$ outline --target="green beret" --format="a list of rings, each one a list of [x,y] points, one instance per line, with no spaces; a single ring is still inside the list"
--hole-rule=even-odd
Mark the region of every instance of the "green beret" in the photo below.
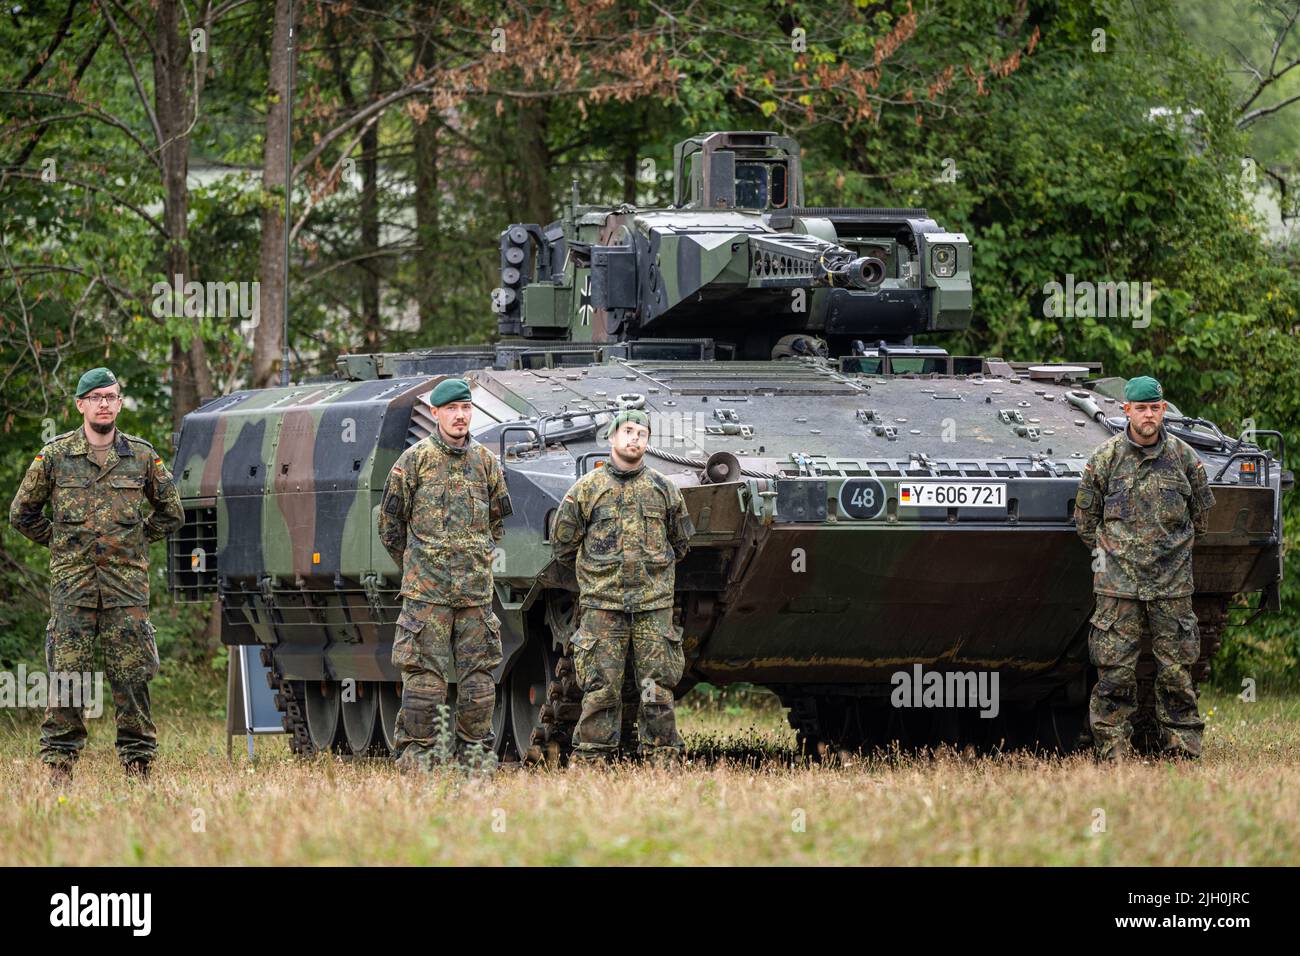
[[[1163,394],[1161,385],[1157,380],[1149,376],[1139,376],[1128,380],[1124,392],[1124,398],[1126,402],[1151,402],[1163,400]]]
[[[471,394],[469,386],[465,380],[458,378],[448,378],[439,383],[431,393],[429,399],[430,404],[435,407],[454,402],[471,400]]]
[[[74,395],[78,398],[82,398],[89,392],[95,389],[116,384],[118,381],[113,372],[104,366],[86,371],[80,378]]]
[[[606,438],[611,438],[621,424],[629,421],[645,426],[649,431],[650,427],[650,418],[645,412],[635,409],[625,409],[617,414],[611,422],[606,431]]]

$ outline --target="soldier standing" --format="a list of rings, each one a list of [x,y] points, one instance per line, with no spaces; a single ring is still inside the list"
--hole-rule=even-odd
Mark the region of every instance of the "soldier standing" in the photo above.
[[[1167,432],[1162,421],[1167,406],[1158,381],[1143,375],[1127,382],[1123,407],[1129,421],[1126,430],[1100,445],[1087,463],[1077,492],[1075,518],[1078,534],[1096,556],[1094,583],[1096,605],[1089,642],[1090,656],[1099,674],[1090,701],[1090,722],[1098,755],[1107,759],[1131,755],[1132,716],[1137,708],[1136,670],[1141,640],[1148,635],[1156,664],[1155,707],[1164,755],[1196,758],[1201,755],[1203,726],[1190,669],[1199,656],[1201,644],[1193,603],[1192,553],[1194,538],[1204,534],[1214,500],[1203,465],[1188,444]]]
[[[82,427],[55,437],[36,454],[10,507],[9,521],[17,531],[50,549],[50,619],[46,635],[46,664],[50,676],[92,673],[96,640],[101,648],[115,707],[117,754],[128,774],[146,776],[157,749],[148,683],[160,667],[153,629],[149,619],[148,546],[183,525],[182,502],[166,467],[149,442],[116,429],[122,398],[120,383],[109,369],[100,367],[81,375],[75,394]],[[80,707],[60,706],[51,694],[42,726],[41,755],[56,782],[69,778],[88,736]],[[146,518],[143,505],[153,506]],[[43,512],[48,503],[52,518]]]
[[[575,732],[575,759],[605,761],[619,749],[624,673],[628,656],[632,658],[637,688],[641,690],[640,753],[676,760],[685,749],[675,726],[673,689],[681,678],[684,666],[682,636],[672,623],[676,562],[685,557],[694,528],[680,489],[642,461],[650,434],[650,418],[640,410],[625,410],[616,415],[606,432],[611,441],[610,463],[579,478],[566,495],[554,520],[553,549],[556,560],[575,569],[579,586],[580,626],[573,639],[575,669],[583,694],[581,713]]]
[[[397,622],[392,658],[403,677],[402,699],[396,725],[396,760],[404,770],[428,770],[446,758],[435,742],[435,716],[447,699],[449,681],[457,683],[456,748],[462,760],[470,744],[492,749],[495,683],[491,672],[502,662],[500,624],[491,607],[493,584],[492,561],[496,542],[504,536],[503,519],[513,512],[503,471],[494,453],[468,436],[473,409],[469,385],[461,378],[446,378],[429,395],[438,426],[435,432],[402,453],[387,478],[379,518],[379,532],[383,545],[402,570],[402,610]]]

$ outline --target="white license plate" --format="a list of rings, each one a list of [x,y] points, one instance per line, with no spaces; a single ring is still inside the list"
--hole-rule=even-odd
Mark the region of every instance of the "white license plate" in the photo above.
[[[928,507],[956,507],[974,509],[1006,510],[1006,482],[969,482],[926,481],[922,482],[899,482],[898,489],[899,506]]]

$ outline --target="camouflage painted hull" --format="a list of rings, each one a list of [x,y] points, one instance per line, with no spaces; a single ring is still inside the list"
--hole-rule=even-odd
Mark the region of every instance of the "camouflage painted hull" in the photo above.
[[[686,633],[687,671],[679,692],[698,682],[766,684],[805,714],[847,698],[885,704],[894,674],[916,664],[943,670],[998,672],[1006,702],[1080,704],[1088,687],[1087,624],[1092,607],[1090,556],[1070,523],[1078,474],[1090,450],[1112,433],[1103,417],[1086,417],[1064,395],[1078,386],[1011,377],[875,377],[843,373],[824,361],[790,360],[779,364],[613,362],[595,366],[474,371],[475,437],[502,455],[514,506],[496,566],[496,611],[503,625],[502,736],[518,754],[563,738],[574,703],[558,692],[570,625],[560,607],[572,603],[574,583],[551,561],[547,530],[553,510],[575,477],[604,454],[596,425],[613,397],[634,392],[655,419],[655,452],[647,461],[680,484],[698,530],[691,552],[678,568],[677,613]],[[282,684],[287,724],[303,750],[339,745],[348,735],[331,696],[346,680],[391,699],[398,676],[390,661],[399,572],[376,538],[376,511],[385,476],[399,453],[434,427],[423,399],[440,377],[417,374],[236,393],[208,403],[186,419],[174,468],[189,520],[171,543],[171,581],[178,598],[221,595],[224,642],[264,646]],[[1271,590],[1280,576],[1278,499],[1283,478],[1275,463],[1267,483],[1246,484],[1236,472],[1219,476],[1210,532],[1196,549],[1197,607],[1205,639],[1201,676],[1217,644],[1226,604],[1236,593]],[[1006,485],[1005,508],[915,507],[903,499],[904,484],[947,477]],[[1030,400],[1036,436],[997,415]],[[722,451],[735,465],[705,482],[704,465]],[[351,741],[352,750],[371,750],[385,738],[378,719],[369,742]],[[1213,477],[1230,457],[1207,449],[1203,457]],[[893,422],[911,438],[881,432],[880,422]],[[853,506],[869,486],[873,509]],[[307,710],[325,730],[310,731]]]

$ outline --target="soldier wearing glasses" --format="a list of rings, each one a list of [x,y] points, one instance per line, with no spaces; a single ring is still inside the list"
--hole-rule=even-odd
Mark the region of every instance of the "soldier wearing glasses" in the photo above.
[[[75,394],[83,425],[56,437],[41,449],[28,469],[10,508],[9,522],[21,534],[50,549],[50,620],[46,634],[46,663],[50,675],[93,673],[96,641],[100,645],[114,701],[118,757],[129,775],[146,776],[157,749],[148,685],[159,665],[153,627],[149,620],[148,545],[182,526],[184,516],[180,497],[160,456],[146,440],[122,432],[114,425],[121,408],[121,386],[108,368],[95,368],[81,376]],[[42,724],[41,755],[56,782],[67,779],[88,737],[80,708],[51,698]]]

